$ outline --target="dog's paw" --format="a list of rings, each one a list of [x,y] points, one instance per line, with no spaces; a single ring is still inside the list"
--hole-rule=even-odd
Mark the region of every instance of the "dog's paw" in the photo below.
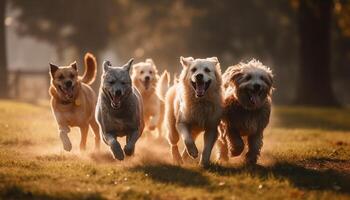
[[[114,157],[114,159],[123,160],[124,158],[124,153],[122,149],[121,148],[120,144],[116,142],[115,142],[111,144],[110,148],[112,153]]]
[[[129,145],[125,145],[124,147],[124,151],[125,155],[130,156],[132,156],[134,152],[134,147],[133,147]]]
[[[248,152],[247,152],[245,156],[245,164],[248,165],[254,165],[252,166],[256,165],[258,157],[258,155]]]
[[[206,169],[210,168],[211,164],[209,160],[207,160],[201,159],[199,163],[202,168]]]
[[[185,140],[185,143],[186,149],[188,153],[192,158],[196,159],[198,156],[198,150],[194,142],[186,142]]]
[[[72,145],[70,140],[67,134],[65,133],[60,133],[60,138],[62,142],[64,150],[67,151],[71,151],[72,149]]]

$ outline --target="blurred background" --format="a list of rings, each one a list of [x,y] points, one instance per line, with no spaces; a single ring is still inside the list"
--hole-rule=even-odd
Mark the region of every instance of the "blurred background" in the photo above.
[[[132,56],[139,62],[151,56],[161,72],[166,69],[174,73],[181,71],[179,56],[207,57],[218,56],[223,70],[233,64],[255,58],[272,68],[275,75],[275,86],[274,103],[319,106],[346,106],[350,104],[349,86],[350,82],[350,0],[251,0],[247,1],[231,0],[147,0],[143,1],[115,0],[0,0],[0,92],[0,98],[11,98],[34,102],[48,99],[48,88],[49,84],[48,63],[52,62],[58,65],[67,65],[76,60],[82,70],[82,57],[87,51],[96,55],[100,73],[103,59],[109,59],[114,64],[123,64]],[[98,89],[99,80],[97,80],[93,88]]]

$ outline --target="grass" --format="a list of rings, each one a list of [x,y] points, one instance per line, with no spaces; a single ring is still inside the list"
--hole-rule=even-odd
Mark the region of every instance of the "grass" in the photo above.
[[[328,109],[293,107],[278,107],[274,109],[271,123],[265,134],[263,151],[258,165],[253,167],[243,165],[239,158],[232,159],[230,163],[222,165],[215,164],[210,168],[206,170],[199,168],[194,162],[180,167],[172,165],[166,142],[162,141],[151,140],[144,136],[138,144],[135,157],[122,162],[114,161],[111,157],[105,146],[100,153],[88,152],[80,153],[78,149],[79,133],[75,129],[70,135],[73,142],[73,152],[69,153],[64,152],[58,139],[55,122],[48,106],[36,106],[19,102],[5,101],[0,101],[0,199],[258,199],[350,199],[350,110],[344,109]],[[89,135],[88,142],[88,150],[93,148],[93,133]]]

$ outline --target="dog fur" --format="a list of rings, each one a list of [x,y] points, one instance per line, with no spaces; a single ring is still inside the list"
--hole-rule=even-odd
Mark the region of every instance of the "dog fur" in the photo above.
[[[95,149],[99,149],[100,143],[100,137],[98,125],[94,117],[96,101],[96,95],[89,85],[93,83],[95,79],[97,66],[95,57],[91,54],[87,53],[84,58],[85,64],[85,71],[82,77],[78,76],[77,65],[75,61],[68,66],[60,66],[60,67],[50,63],[50,68],[51,84],[49,89],[49,93],[51,97],[51,108],[58,125],[60,139],[62,141],[64,150],[69,151],[72,149],[72,145],[68,135],[70,131],[70,127],[79,127],[81,133],[80,150],[85,150],[89,125],[92,128],[95,135]]]
[[[165,112],[165,121],[169,132],[168,139],[171,146],[171,151],[174,162],[178,164],[182,163],[184,159],[190,156],[195,159],[198,155],[198,150],[195,144],[195,140],[199,133],[204,131],[204,149],[201,155],[200,164],[205,167],[209,165],[211,152],[217,138],[218,133],[217,128],[220,121],[222,110],[221,79],[221,74],[220,65],[216,57],[201,59],[195,59],[191,57],[181,57],[180,61],[183,67],[177,84],[173,85],[163,97],[165,96],[166,105]],[[185,147],[181,158],[177,144],[178,143],[180,134],[184,142]]]
[[[136,142],[141,135],[144,129],[143,110],[143,103],[141,95],[135,87],[133,87],[130,75],[133,60],[132,58],[129,62],[121,67],[113,67],[109,61],[104,61],[103,66],[103,71],[96,112],[96,116],[104,142],[108,145],[115,159],[122,160],[124,159],[124,152],[126,156],[131,156],[134,152]],[[116,137],[126,136],[126,144],[122,151],[122,149]]]
[[[273,78],[272,71],[257,60],[252,60],[247,63],[242,63],[228,68],[223,75],[224,89],[225,89],[224,106],[222,121],[220,125],[220,135],[218,141],[219,150],[218,155],[219,160],[227,161],[229,152],[230,152],[231,156],[238,156],[243,152],[244,148],[243,136],[247,136],[247,141],[248,151],[245,156],[246,162],[250,164],[256,164],[259,155],[263,144],[263,132],[269,122],[271,107],[271,95],[273,88]]]
[[[132,81],[134,86],[138,89],[143,99],[145,105],[143,110],[144,118],[147,129],[152,131],[156,129],[157,133],[157,137],[160,138],[161,136],[163,124],[164,114],[164,102],[158,96],[156,92],[157,85],[159,78],[158,72],[157,68],[152,59],[146,59],[146,61],[137,63],[133,65]],[[169,74],[165,70],[165,78],[169,79]],[[164,84],[170,85],[165,82]]]

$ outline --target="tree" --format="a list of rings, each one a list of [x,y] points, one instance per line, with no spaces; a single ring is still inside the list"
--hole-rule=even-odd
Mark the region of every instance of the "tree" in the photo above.
[[[7,98],[8,96],[8,76],[7,65],[6,46],[6,42],[5,21],[6,1],[7,0],[0,0],[0,48],[0,82],[1,80],[0,87],[0,98]]]
[[[300,0],[298,10],[298,20],[300,44],[300,58],[299,79],[297,87],[297,92],[296,103],[299,104],[325,106],[331,106],[338,105],[338,103],[334,96],[332,87],[330,66],[331,54],[330,49],[331,29],[332,1],[326,0]]]

